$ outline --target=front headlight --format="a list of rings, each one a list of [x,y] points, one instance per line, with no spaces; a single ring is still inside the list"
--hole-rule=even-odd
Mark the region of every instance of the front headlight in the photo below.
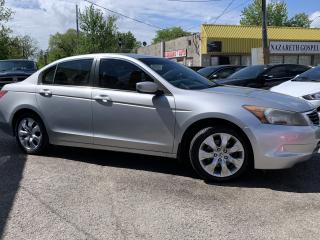
[[[304,99],[309,100],[320,100],[320,92],[316,93],[303,96]]]
[[[260,107],[252,105],[244,105],[243,107],[247,110],[249,111],[261,121],[261,123],[268,124],[282,125],[299,126],[305,126],[309,125],[308,122],[304,116],[300,113],[281,110],[270,108]]]

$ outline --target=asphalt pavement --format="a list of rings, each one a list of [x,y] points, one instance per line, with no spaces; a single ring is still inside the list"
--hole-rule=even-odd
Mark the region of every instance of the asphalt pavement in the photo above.
[[[0,131],[0,239],[55,239],[171,239],[281,239],[319,239],[320,229],[320,157],[316,156],[309,161],[298,165],[291,169],[274,171],[256,171],[234,182],[222,184],[207,183],[197,177],[188,168],[184,168],[176,161],[171,159],[113,152],[61,147],[52,147],[45,156],[27,156],[20,151],[13,138],[4,136]]]

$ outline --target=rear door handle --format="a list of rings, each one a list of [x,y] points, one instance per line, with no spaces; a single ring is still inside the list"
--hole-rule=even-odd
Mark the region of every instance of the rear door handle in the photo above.
[[[110,101],[111,102],[112,101],[110,97],[106,95],[98,95],[92,98],[97,101],[99,101],[105,102],[105,103]]]
[[[52,96],[52,92],[48,89],[42,89],[41,91],[40,89],[40,94],[44,96],[48,97]]]

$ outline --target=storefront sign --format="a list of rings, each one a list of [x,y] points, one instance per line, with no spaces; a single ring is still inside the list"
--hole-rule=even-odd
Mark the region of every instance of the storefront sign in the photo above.
[[[181,50],[167,51],[165,53],[165,58],[174,58],[183,57],[187,56],[187,50],[185,49],[179,49]]]
[[[222,50],[222,42],[220,41],[211,41],[207,43],[207,52],[221,52]]]
[[[296,54],[315,54],[320,53],[320,42],[285,42],[275,41],[271,41],[270,43],[269,50],[270,48],[270,53],[281,54],[285,54],[289,53]]]

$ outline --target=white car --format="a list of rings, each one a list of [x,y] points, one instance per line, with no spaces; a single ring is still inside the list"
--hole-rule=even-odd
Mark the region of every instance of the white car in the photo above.
[[[320,112],[320,66],[317,66],[297,76],[293,79],[283,83],[270,89],[271,91],[288,95],[305,99],[316,107],[318,112]]]

